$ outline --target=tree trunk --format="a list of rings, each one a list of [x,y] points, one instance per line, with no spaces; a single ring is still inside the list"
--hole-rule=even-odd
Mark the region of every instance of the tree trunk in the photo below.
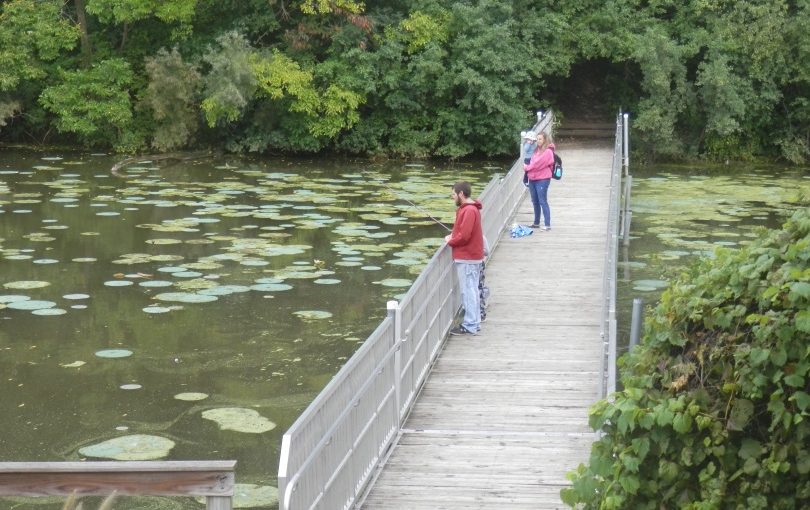
[[[113,165],[111,169],[111,174],[120,177],[125,177],[121,172],[125,167],[131,164],[142,161],[150,161],[175,160],[184,161],[217,157],[218,153],[205,150],[194,152],[181,152],[136,156],[128,157]]]
[[[84,67],[89,67],[92,57],[92,49],[89,38],[84,0],[74,0],[74,5],[76,10],[78,23],[80,28],[81,36],[81,47],[82,59]]]
[[[121,41],[119,49],[121,51],[123,50],[126,44],[128,36],[128,30],[129,24],[125,22],[123,26],[123,32]]]

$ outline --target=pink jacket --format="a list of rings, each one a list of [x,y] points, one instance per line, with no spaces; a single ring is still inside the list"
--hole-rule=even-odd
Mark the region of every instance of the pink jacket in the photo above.
[[[524,169],[527,173],[530,181],[549,179],[552,177],[552,171],[554,163],[554,154],[555,146],[552,142],[544,151],[535,150],[531,157],[529,164],[524,164]]]

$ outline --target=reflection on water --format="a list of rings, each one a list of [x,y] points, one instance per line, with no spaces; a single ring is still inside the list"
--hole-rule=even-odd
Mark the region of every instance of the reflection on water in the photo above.
[[[446,231],[424,216],[426,212],[447,224],[454,220],[448,186],[460,178],[472,181],[479,192],[495,170],[472,164],[439,167],[372,163],[233,159],[159,166],[145,161],[124,169],[119,178],[108,173],[116,159],[100,155],[48,155],[6,152],[0,155],[0,424],[0,459],[10,461],[78,460],[88,453],[109,458],[238,459],[237,482],[274,487],[281,435],[385,315],[385,301],[403,293],[441,242]],[[119,502],[115,508],[200,508],[193,500],[142,498],[136,503]],[[107,441],[126,436],[154,436],[156,441],[110,450]],[[15,508],[14,500],[0,500],[0,508]],[[221,415],[208,411],[228,408],[226,426]]]
[[[736,248],[749,243],[760,234],[761,228],[777,228],[799,207],[807,207],[810,202],[810,173],[806,170],[750,167],[701,169],[660,165],[633,169],[631,242],[629,248],[620,247],[618,274],[619,330],[620,352],[625,352],[628,341],[633,297],[641,297],[646,305],[655,305],[668,282],[691,260],[699,256],[712,256],[717,247]]]

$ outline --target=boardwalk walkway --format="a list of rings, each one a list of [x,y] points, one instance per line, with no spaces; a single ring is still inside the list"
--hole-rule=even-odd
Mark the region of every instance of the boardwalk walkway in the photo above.
[[[487,267],[487,280],[492,292],[488,319],[478,337],[450,337],[404,426],[397,445],[363,503],[362,509],[431,509],[540,509],[563,508],[558,491],[566,484],[565,473],[587,459],[594,436],[587,423],[587,409],[597,398],[601,348],[600,327],[612,146],[589,146],[564,146],[560,151],[566,169],[563,181],[553,181],[549,191],[553,230],[513,240],[506,233]],[[532,220],[532,206],[527,194],[514,220],[527,226]]]

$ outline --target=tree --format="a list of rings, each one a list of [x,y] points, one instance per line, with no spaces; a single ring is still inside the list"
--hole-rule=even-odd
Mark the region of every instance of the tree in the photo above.
[[[660,304],[646,321],[643,344],[621,359],[623,390],[592,406],[590,424],[602,437],[593,445],[589,462],[568,475],[574,484],[561,492],[564,502],[585,509],[611,509],[628,508],[657,510],[663,508],[706,509],[798,509],[810,506],[810,279],[810,206],[797,211],[781,230],[771,231],[739,251],[718,250],[715,258],[697,261],[663,294]]]
[[[42,105],[48,110],[56,115],[56,126],[61,132],[77,134],[82,141],[91,145],[115,145],[123,143],[132,119],[130,95],[129,89],[133,79],[133,74],[128,63],[121,59],[109,59],[98,63],[87,69],[60,72],[60,82],[45,89],[40,98]]]
[[[23,80],[36,80],[45,78],[47,73],[46,63],[53,61],[59,57],[61,51],[74,47],[79,35],[77,28],[61,16],[61,1],[53,0],[36,1],[32,0],[13,0],[0,5],[0,20],[0,92],[14,90]]]
[[[149,78],[149,83],[143,95],[141,105],[150,111],[155,123],[155,128],[151,144],[156,149],[165,151],[185,147],[192,141],[200,123],[200,113],[198,107],[199,93],[202,83],[202,78],[196,67],[183,61],[178,49],[174,48],[171,52],[162,49],[155,57],[147,58],[145,67]]]

